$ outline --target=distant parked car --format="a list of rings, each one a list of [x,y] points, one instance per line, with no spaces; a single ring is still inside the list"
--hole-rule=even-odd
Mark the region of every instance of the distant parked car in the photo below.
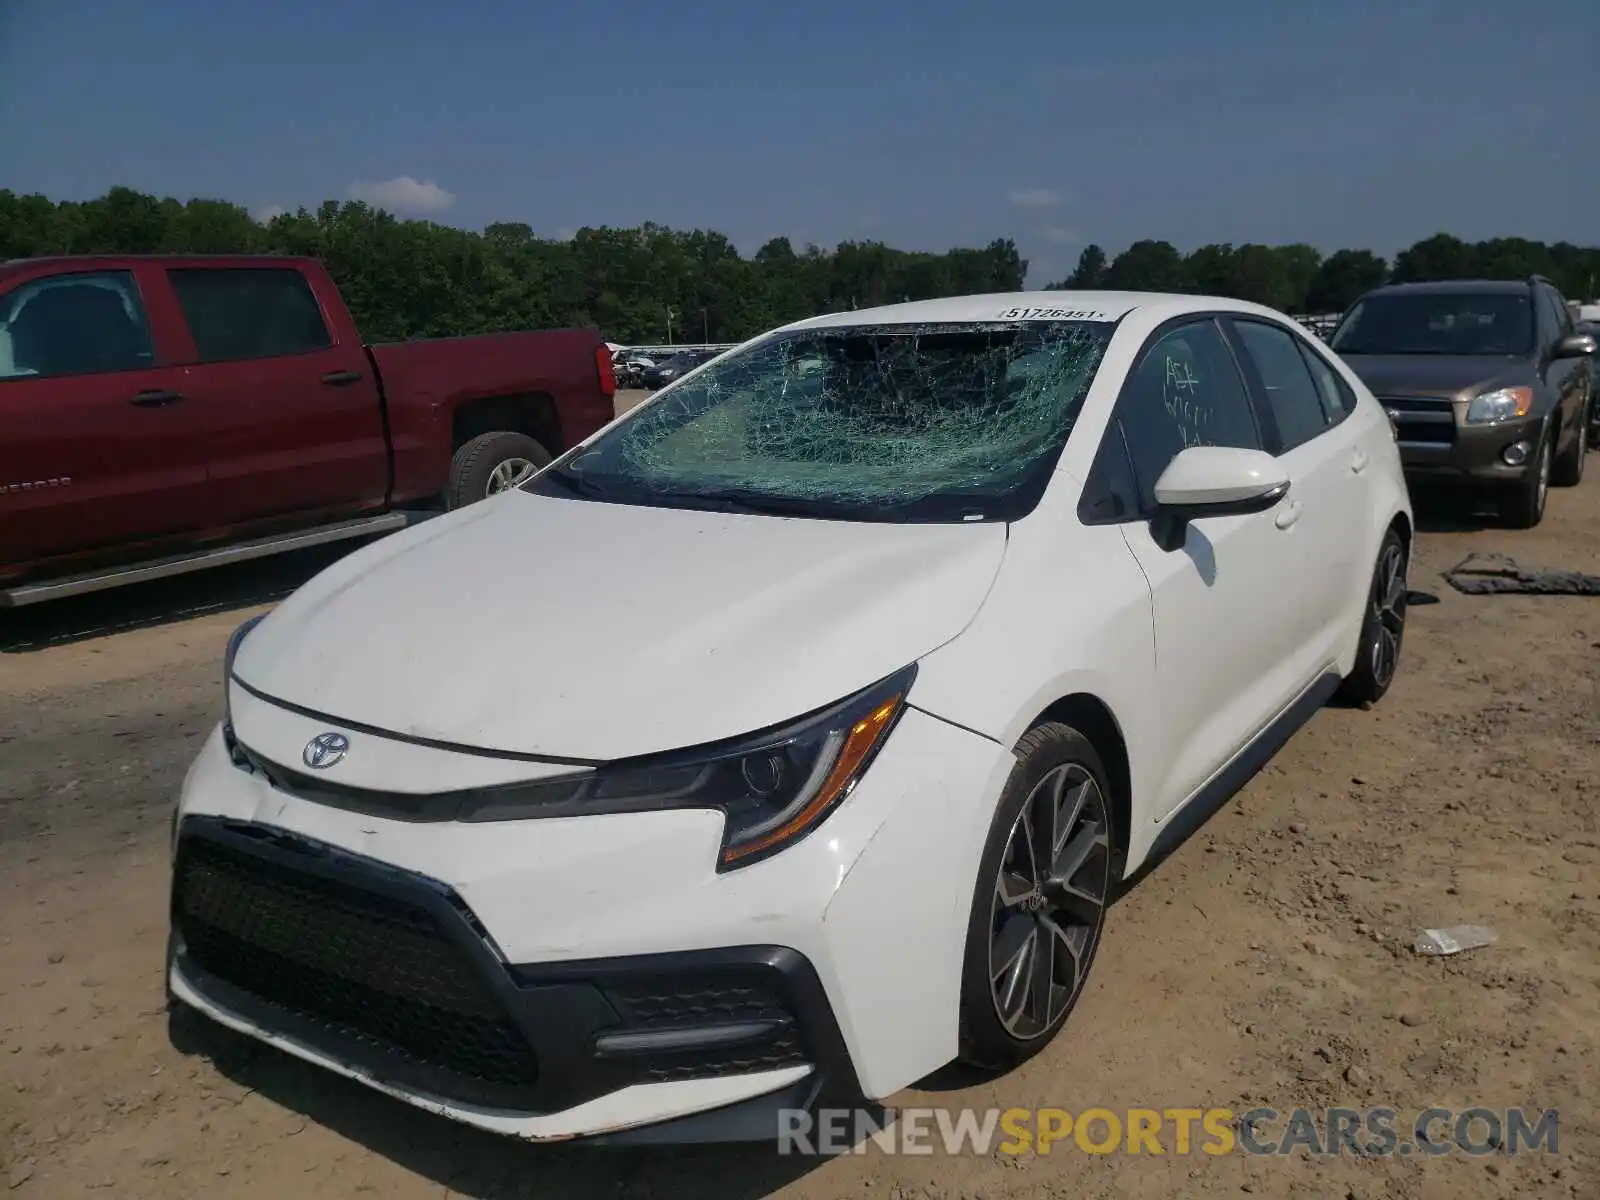
[[[930,301],[806,319],[729,352],[502,497],[352,554],[228,640],[224,709],[182,785],[175,826],[167,981],[173,1000],[329,1070],[458,1121],[529,1140],[773,1140],[783,1111],[883,1100],[958,1057],[988,1069],[1017,1065],[1051,1043],[1081,995],[1121,884],[1188,835],[1337,691],[1358,705],[1383,698],[1400,664],[1413,524],[1400,458],[1382,408],[1348,368],[1283,314],[1238,300],[1058,290]]]
[[[653,391],[666,386],[678,378],[720,354],[721,350],[694,350],[676,354],[644,370],[641,375],[644,385]]]
[[[1574,486],[1583,476],[1593,406],[1595,338],[1576,331],[1565,300],[1549,280],[1535,277],[1520,281],[1469,280],[1388,285],[1365,294],[1346,314],[1328,342],[1389,409],[1408,477],[1417,482],[1461,482],[1494,495],[1505,523],[1525,529],[1543,519],[1549,485]]]

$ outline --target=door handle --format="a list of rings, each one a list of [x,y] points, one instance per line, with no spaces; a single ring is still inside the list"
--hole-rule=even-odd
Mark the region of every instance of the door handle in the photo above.
[[[328,372],[321,377],[321,382],[326,385],[333,386],[343,386],[359,382],[362,377],[361,372],[350,370]]]
[[[182,393],[169,389],[150,389],[135,394],[130,400],[131,404],[143,407],[153,407],[162,406],[180,401],[184,398]]]
[[[1353,454],[1350,465],[1353,472],[1359,474],[1365,469],[1369,461],[1367,454],[1363,450],[1357,449]]]
[[[1303,504],[1299,501],[1291,501],[1279,510],[1274,520],[1275,526],[1281,530],[1286,530],[1295,524],[1303,513]]]

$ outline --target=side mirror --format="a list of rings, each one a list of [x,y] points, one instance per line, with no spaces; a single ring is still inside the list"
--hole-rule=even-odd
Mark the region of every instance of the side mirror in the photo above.
[[[1564,337],[1556,344],[1552,358],[1557,359],[1587,357],[1595,355],[1597,351],[1597,341],[1594,335],[1575,333]]]
[[[1220,447],[1199,446],[1180,451],[1161,474],[1154,488],[1157,507],[1152,532],[1159,545],[1169,552],[1183,547],[1189,522],[1210,517],[1253,514],[1271,509],[1287,494],[1291,482],[1276,459],[1263,451]]]

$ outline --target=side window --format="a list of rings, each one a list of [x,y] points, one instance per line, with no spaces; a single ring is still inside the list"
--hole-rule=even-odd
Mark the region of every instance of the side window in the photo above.
[[[200,362],[211,362],[292,355],[329,348],[332,341],[313,292],[300,271],[277,268],[177,269],[168,272],[196,344]]]
[[[132,272],[106,271],[54,276],[25,284],[0,299],[0,380],[113,372],[153,367],[155,359],[146,313]]]
[[[1355,410],[1357,401],[1354,393],[1331,365],[1310,345],[1301,343],[1299,349],[1315,384],[1327,421],[1330,426],[1338,423]]]
[[[1304,360],[1296,346],[1296,338],[1286,330],[1257,321],[1235,320],[1235,326],[1246,351],[1260,377],[1279,432],[1284,452],[1290,451],[1324,432],[1331,423],[1323,401]]]
[[[1115,417],[1108,425],[1080,501],[1079,518],[1085,524],[1115,523],[1136,517],[1140,514],[1142,506],[1120,419]]]
[[[1558,335],[1563,337],[1572,333],[1574,328],[1571,310],[1564,298],[1553,288],[1549,288],[1548,292],[1550,300],[1555,312]]]
[[[1153,509],[1155,483],[1168,464],[1183,448],[1205,445],[1252,449],[1262,449],[1261,437],[1239,371],[1228,346],[1215,322],[1207,319],[1179,326],[1164,334],[1144,353],[1125,386],[1116,412],[1123,430],[1143,513]]]
[[[1569,332],[1570,319],[1564,303],[1554,290],[1547,286],[1539,286],[1537,290],[1544,316],[1544,323],[1548,330],[1546,337],[1542,340],[1546,342],[1554,342]]]

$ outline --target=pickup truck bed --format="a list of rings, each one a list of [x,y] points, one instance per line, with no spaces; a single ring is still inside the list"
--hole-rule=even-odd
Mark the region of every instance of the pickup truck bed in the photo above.
[[[615,383],[607,349],[597,330],[564,329],[366,346],[331,278],[315,260],[272,257],[90,257],[24,260],[0,265],[0,607],[24,604],[346,537],[361,537],[483,498],[518,482],[612,420]]]

